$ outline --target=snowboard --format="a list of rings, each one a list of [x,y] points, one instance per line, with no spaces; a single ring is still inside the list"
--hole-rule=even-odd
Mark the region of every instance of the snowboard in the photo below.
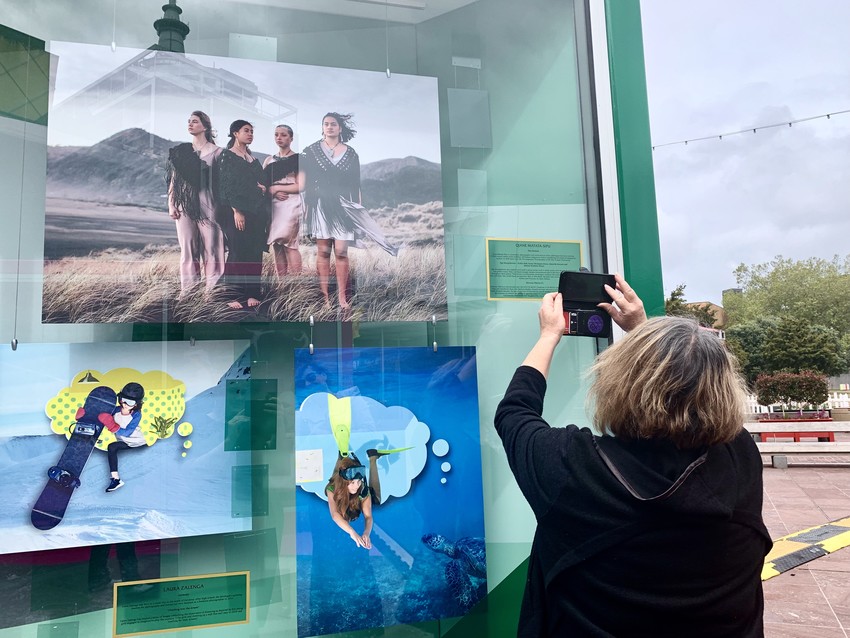
[[[34,527],[41,530],[50,530],[61,522],[74,490],[80,486],[80,476],[92,452],[104,426],[98,421],[98,416],[105,412],[111,414],[117,403],[116,393],[109,387],[99,386],[89,393],[84,403],[82,416],[72,426],[71,435],[57,464],[48,469],[48,481],[32,509],[31,520]]]

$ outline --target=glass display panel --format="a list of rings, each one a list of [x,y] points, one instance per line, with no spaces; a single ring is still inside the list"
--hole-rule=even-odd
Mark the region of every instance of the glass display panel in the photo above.
[[[25,38],[0,54],[0,69],[26,69],[25,99],[35,106],[51,103],[20,120],[11,106],[0,115],[1,176],[9,225],[0,238],[4,262],[0,324],[0,358],[1,411],[0,466],[20,472],[20,489],[3,502],[13,543],[0,558],[0,638],[25,635],[106,637],[112,632],[112,584],[248,573],[250,622],[196,630],[210,636],[346,635],[463,636],[489,625],[495,635],[513,635],[535,521],[512,476],[491,420],[508,380],[538,335],[535,300],[487,299],[487,238],[569,243],[578,267],[604,271],[605,246],[595,193],[593,121],[583,3],[543,0],[524,7],[521,21],[508,0],[378,3],[343,0],[264,2],[173,0],[161,7],[94,0],[67,6],[46,0],[0,0],[2,23]],[[325,113],[352,114],[358,134],[350,140],[360,159],[359,202],[397,255],[373,239],[347,252],[306,231],[307,218],[298,216],[301,233],[289,249],[262,235],[258,270],[234,272],[236,285],[260,285],[259,306],[217,284],[206,290],[207,274],[191,235],[181,271],[181,231],[169,214],[168,151],[193,140],[188,121],[193,110],[210,114],[219,148],[239,118],[254,125],[250,147],[258,163],[278,151],[276,124],[292,126],[291,151],[299,156],[322,138]],[[71,534],[36,536],[29,514],[65,444],[45,409],[48,400],[90,371],[93,377],[122,367],[144,375],[157,370],[185,384],[185,412],[152,447],[118,456],[124,485],[110,493],[106,451],[94,447],[58,530],[73,528]],[[403,492],[375,508],[370,549],[357,545],[333,520],[324,495],[341,449],[325,430],[327,448],[306,441],[298,425],[314,401],[330,423],[331,399],[382,410],[403,407],[429,430],[411,440],[389,427],[360,439],[352,426],[349,449],[367,466],[369,449],[399,450],[379,459],[380,482],[403,455],[419,458]],[[556,354],[545,417],[553,424],[586,424],[582,371],[598,352],[595,339],[571,339]],[[10,447],[33,436],[53,446],[25,462]],[[299,199],[298,172],[289,171],[262,186],[286,186]],[[126,513],[92,507],[112,497],[128,501]],[[0,72],[0,94],[21,76]],[[132,533],[120,522],[134,510],[139,517]],[[196,354],[222,347],[228,352],[207,361]],[[61,350],[61,364],[36,351]],[[363,538],[363,516],[353,525]]]

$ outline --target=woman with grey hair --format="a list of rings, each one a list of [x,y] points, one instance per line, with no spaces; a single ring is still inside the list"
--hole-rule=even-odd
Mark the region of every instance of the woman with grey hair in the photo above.
[[[592,383],[588,397],[598,435],[584,427],[551,428],[541,415],[551,360],[565,328],[561,294],[546,294],[539,311],[540,337],[512,379],[494,420],[512,470],[537,519],[518,636],[733,636],[737,638],[763,636],[761,568],[772,543],[762,520],[762,460],[752,439],[743,428],[745,390],[735,360],[722,341],[689,319],[662,317],[647,321],[642,301],[619,274],[614,288],[605,286],[614,303],[600,305],[627,334],[600,355],[591,369]]]

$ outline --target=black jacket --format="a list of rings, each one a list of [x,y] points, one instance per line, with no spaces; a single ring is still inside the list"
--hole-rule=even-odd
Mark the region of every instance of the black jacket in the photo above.
[[[539,521],[532,548],[518,635],[522,636],[745,637],[763,636],[761,568],[772,543],[762,520],[762,462],[754,442],[744,430],[733,442],[697,450],[681,450],[664,440],[631,440],[595,435],[587,428],[552,428],[541,418],[546,381],[536,369],[520,366],[496,412],[495,423],[519,486]]]

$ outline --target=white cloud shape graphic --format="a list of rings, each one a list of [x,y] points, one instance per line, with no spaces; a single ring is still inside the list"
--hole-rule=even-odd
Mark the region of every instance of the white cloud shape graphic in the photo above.
[[[412,481],[423,471],[427,458],[430,429],[407,408],[400,406],[387,406],[367,396],[355,396],[350,399],[351,419],[349,448],[367,468],[369,464],[366,450],[370,448],[382,449],[411,448],[403,451],[381,456],[377,461],[383,503],[390,497],[402,497],[410,491]],[[331,431],[329,398],[334,399],[332,394],[321,392],[307,397],[296,412],[295,419],[296,449],[298,458],[310,458],[315,463],[321,463],[321,480],[299,480],[298,476],[317,475],[318,467],[312,471],[296,471],[296,483],[304,490],[327,500],[324,489],[333,472],[338,456],[338,445]]]

